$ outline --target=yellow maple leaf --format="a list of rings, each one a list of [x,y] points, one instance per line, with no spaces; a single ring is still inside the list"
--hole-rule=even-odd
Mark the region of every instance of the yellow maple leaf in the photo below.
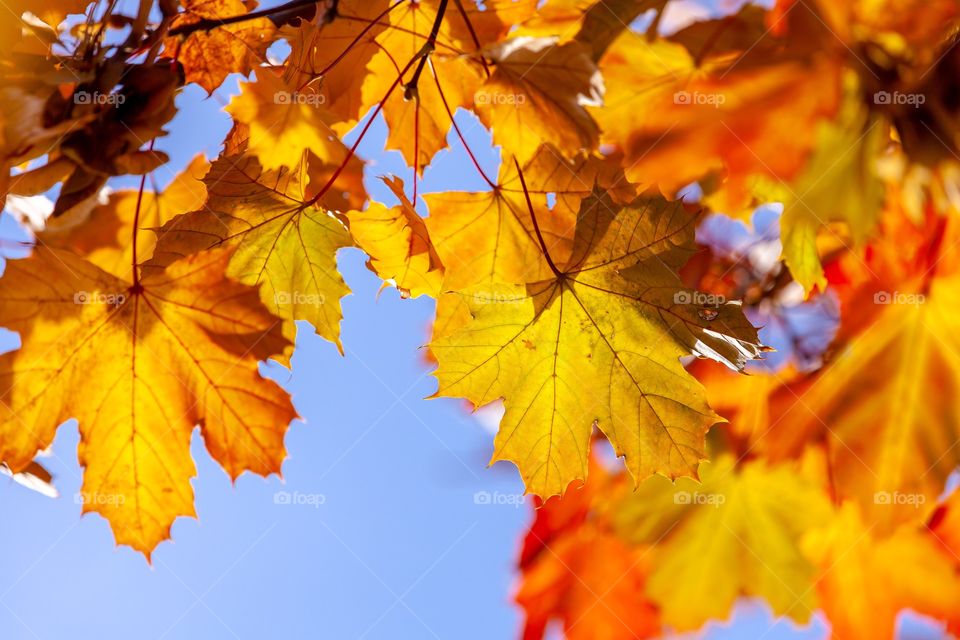
[[[284,320],[283,334],[289,341],[284,352],[276,354],[281,363],[288,364],[296,333],[295,320],[308,320],[321,336],[340,346],[339,325],[342,316],[338,299],[350,293],[336,268],[336,250],[352,244],[349,234],[341,219],[304,196],[306,170],[301,162],[293,170],[265,171],[252,155],[223,156],[214,163],[205,178],[209,196],[203,209],[178,216],[159,229],[155,257],[146,265],[151,268],[163,267],[185,255],[224,244],[237,246],[228,270],[229,275],[244,283],[258,285],[263,304]]]
[[[397,178],[383,178],[385,183],[401,202],[398,206],[389,208],[373,201],[368,209],[350,213],[348,219],[350,231],[358,247],[364,250],[371,257],[367,265],[383,279],[392,282],[404,297],[416,297],[420,295],[438,296],[443,275],[442,263],[434,248],[424,221],[416,212],[413,205],[405,195],[403,182]]]
[[[586,46],[576,42],[559,43],[553,38],[518,37],[487,48],[482,54],[494,64],[494,72],[473,96],[473,107],[484,124],[492,131],[494,143],[507,147],[523,163],[534,156],[542,144],[550,144],[567,156],[596,149],[599,138],[599,128],[585,107],[602,105],[604,90],[603,79]]]
[[[807,165],[791,186],[783,189],[784,212],[781,218],[783,257],[795,280],[808,291],[815,287],[823,290],[827,283],[821,263],[817,240],[818,234],[828,223],[842,222],[849,232],[851,245],[862,244],[879,220],[883,198],[883,186],[876,172],[876,161],[889,139],[888,125],[882,119],[870,119],[860,104],[853,84],[836,121],[819,124],[817,134],[818,144]]]
[[[20,333],[22,347],[0,357],[0,458],[15,472],[28,468],[36,452],[51,445],[57,426],[74,417],[80,429],[79,461],[84,468],[83,511],[100,513],[111,523],[118,544],[126,544],[148,555],[168,534],[177,516],[195,516],[190,478],[196,474],[189,447],[193,428],[199,424],[208,451],[234,479],[246,470],[261,474],[279,473],[285,454],[283,441],[289,423],[297,416],[286,393],[275,383],[259,376],[257,362],[286,347],[276,319],[260,304],[256,290],[226,278],[229,250],[200,253],[134,282],[121,280],[71,253],[38,247],[28,259],[9,261],[0,284],[0,324]]]
[[[451,115],[459,106],[467,104],[481,80],[481,69],[466,54],[475,48],[453,7],[445,13],[438,32],[434,51],[430,55],[430,69],[422,73],[417,83],[415,95],[405,89],[415,78],[418,58],[431,32],[439,10],[438,0],[425,0],[417,3],[407,3],[389,13],[388,27],[375,38],[379,50],[369,61],[362,89],[362,113],[383,102],[383,115],[389,127],[386,147],[400,150],[407,163],[419,171],[428,164],[437,152],[446,146],[446,134],[451,125]]]
[[[431,214],[425,221],[446,270],[445,289],[456,290],[483,282],[532,282],[550,276],[550,271],[542,256],[515,163],[505,153],[498,179],[489,192],[437,192],[423,195]],[[584,155],[571,160],[564,159],[557,150],[545,145],[522,168],[533,208],[548,249],[557,261],[564,261],[570,254],[578,209],[583,198],[591,194],[596,184],[606,189],[615,202],[622,203],[635,199],[636,188],[625,180],[618,168],[596,157]],[[550,194],[556,199],[552,207],[547,199]]]
[[[660,606],[664,623],[682,631],[696,629],[709,619],[727,619],[738,596],[759,596],[769,603],[775,615],[786,615],[805,623],[818,605],[813,588],[816,573],[815,566],[803,556],[798,546],[804,533],[827,523],[832,512],[825,494],[817,485],[799,476],[790,466],[768,466],[763,462],[751,462],[737,469],[731,456],[722,456],[701,468],[702,484],[683,478],[672,484],[662,478],[651,478],[625,500],[617,515],[620,534],[636,544],[651,544],[647,595]]]
[[[297,26],[286,26],[283,31],[291,47],[288,65],[296,87],[303,87],[320,80],[318,89],[325,98],[327,106],[337,119],[333,126],[341,136],[355,125],[362,114],[362,88],[365,76],[363,72],[370,60],[379,49],[375,39],[388,27],[383,18],[391,3],[387,0],[342,0],[338,5],[335,19],[318,24],[306,20]]]
[[[706,309],[691,303],[696,297],[684,289],[676,273],[693,251],[693,231],[697,215],[686,211],[682,204],[644,198],[622,209],[601,193],[583,200],[569,259],[558,264],[551,259],[541,235],[539,256],[529,258],[545,264],[552,277],[536,282],[505,284],[493,282],[458,291],[472,315],[466,325],[433,341],[430,347],[438,362],[439,395],[466,397],[478,406],[503,398],[506,410],[496,440],[493,460],[510,460],[518,466],[529,491],[545,497],[561,493],[571,481],[585,478],[591,431],[596,424],[612,443],[637,482],[656,472],[669,476],[693,475],[704,456],[704,435],[720,419],[707,405],[702,386],[680,365],[679,357],[692,354],[716,359],[734,368],[742,368],[746,360],[760,355],[756,334],[735,302]]]
[[[226,109],[236,121],[248,127],[248,151],[259,158],[261,165],[269,171],[283,167],[292,168],[300,163],[307,149],[323,161],[330,162],[346,161],[347,150],[332,127],[335,117],[326,109],[324,95],[308,89],[299,90],[269,69],[259,68],[256,73],[256,82],[242,82],[240,94],[232,98]]]
[[[440,192],[423,195],[431,212],[426,221],[434,246],[443,262],[445,271],[443,291],[455,290],[486,282],[531,282],[548,278],[552,275],[541,253],[524,193],[528,194],[548,250],[555,261],[562,262],[569,258],[576,222],[576,214],[583,199],[591,194],[595,186],[604,189],[616,204],[629,203],[637,197],[637,187],[626,180],[617,160],[583,153],[569,160],[548,145],[544,145],[523,168],[526,191],[521,183],[515,163],[505,159],[496,183],[491,183],[492,190],[484,192]],[[463,296],[441,293],[437,299],[437,312],[433,327],[434,339],[450,333],[468,321],[470,314]],[[491,228],[497,230],[493,235],[483,231]]]

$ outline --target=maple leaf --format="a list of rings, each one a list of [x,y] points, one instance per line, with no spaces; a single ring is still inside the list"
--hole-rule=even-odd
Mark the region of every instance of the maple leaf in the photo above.
[[[130,190],[117,191],[110,194],[106,203],[86,208],[77,208],[62,216],[48,219],[43,229],[37,232],[37,240],[46,246],[70,250],[111,274],[123,280],[132,280],[133,225],[137,222],[136,243],[139,261],[143,262],[151,257],[156,241],[155,230],[177,215],[202,207],[207,197],[205,185],[201,180],[209,168],[209,162],[200,154],[161,192]]]
[[[241,93],[233,98],[226,108],[236,122],[246,125],[248,135],[247,148],[250,153],[257,156],[265,169],[274,170],[282,167],[293,168],[301,162],[305,151],[309,150],[322,161],[336,163],[347,159],[347,150],[331,127],[334,119],[324,106],[324,97],[320,94],[297,90],[271,70],[261,68],[256,71],[257,81],[241,83]]]
[[[626,180],[617,158],[583,154],[567,160],[552,146],[543,145],[538,152],[523,168],[525,183],[521,183],[516,164],[504,158],[496,184],[482,173],[492,190],[481,192],[437,192],[423,195],[431,213],[426,222],[436,249],[445,266],[444,290],[454,290],[485,282],[524,282],[541,280],[552,275],[547,264],[541,258],[541,249],[527,207],[532,206],[548,249],[557,261],[567,260],[571,251],[577,211],[583,198],[589,196],[597,186],[605,190],[614,202],[624,205],[637,197],[637,187]],[[432,333],[435,338],[448,334],[464,324],[471,314],[461,296],[440,294]],[[491,228],[498,230],[495,234],[476,233]]]
[[[379,51],[370,58],[362,88],[362,113],[382,103],[383,115],[389,127],[386,147],[401,151],[406,162],[418,171],[427,166],[436,153],[446,146],[446,137],[451,121],[447,108],[452,112],[460,105],[468,104],[481,79],[481,69],[465,55],[474,46],[468,39],[467,27],[457,27],[457,11],[444,12],[435,39],[435,49],[430,55],[430,73],[436,80],[425,78],[421,80],[414,65],[429,40],[441,6],[438,0],[425,0],[417,3],[406,3],[390,12],[388,19],[389,26],[375,38]],[[409,88],[417,77],[415,93]]]
[[[335,19],[321,23],[305,22],[298,26],[285,28],[283,34],[291,46],[288,66],[297,87],[319,84],[318,90],[324,97],[326,106],[335,117],[334,128],[341,135],[350,130],[362,115],[362,90],[365,74],[357,71],[365,68],[379,48],[375,38],[389,26],[382,20],[391,4],[388,0],[343,0],[338,3]]]
[[[784,260],[795,279],[808,291],[816,286],[822,291],[827,284],[820,260],[817,237],[822,227],[832,222],[843,222],[851,234],[851,244],[862,244],[879,220],[883,196],[883,187],[876,173],[876,160],[889,139],[887,127],[882,121],[868,119],[858,102],[848,98],[835,122],[821,123],[817,134],[818,145],[807,166],[783,195],[784,211],[781,221]]]
[[[118,544],[126,544],[147,555],[166,537],[177,516],[195,516],[190,478],[196,474],[189,450],[192,431],[198,423],[208,450],[233,479],[246,470],[261,474],[279,473],[284,455],[283,436],[296,414],[286,393],[275,383],[259,376],[258,362],[285,348],[278,321],[260,303],[255,289],[229,280],[225,273],[231,252],[222,250],[194,255],[134,282],[121,280],[69,252],[39,247],[27,259],[8,262],[0,284],[0,324],[20,333],[22,347],[0,357],[0,458],[16,473],[30,466],[37,451],[50,446],[58,425],[74,417],[80,428],[79,461],[84,468],[83,511],[100,513],[111,523]]]
[[[616,515],[619,533],[635,544],[651,544],[646,594],[659,606],[664,623],[681,631],[697,629],[708,619],[727,619],[739,595],[764,597],[776,615],[785,615],[805,623],[818,605],[812,588],[816,575],[815,565],[804,557],[798,546],[804,533],[826,524],[832,512],[823,490],[788,466],[770,466],[761,461],[748,463],[736,469],[731,456],[720,456],[712,463],[701,466],[703,485],[681,477],[674,485],[662,478],[650,478],[625,500]]]
[[[647,40],[627,29],[606,51],[598,63],[608,88],[603,107],[592,111],[603,132],[601,142],[616,145],[624,152],[624,167],[630,180],[652,184],[669,194],[711,173],[721,173],[728,181],[726,188],[738,194],[748,191],[749,177],[762,174],[780,181],[791,181],[802,169],[815,146],[814,124],[837,113],[841,94],[841,60],[832,48],[820,48],[798,35],[787,41],[773,37],[767,29],[760,28],[764,37],[757,41],[753,24],[762,24],[763,12],[754,7],[744,9],[738,17],[699,23],[693,36],[682,31],[670,39]],[[722,35],[729,29],[739,37],[723,39]],[[701,38],[704,31],[715,34],[710,40]]]
[[[942,41],[960,14],[960,7],[952,0],[816,0],[811,5],[806,5],[801,11],[818,11],[819,17],[836,37],[855,47],[862,42],[877,42],[901,48],[906,44],[915,47],[921,47]],[[797,0],[778,0],[777,11],[782,15],[794,10]]]
[[[614,532],[609,521],[610,507],[622,496],[624,485],[619,476],[610,476],[599,464],[592,464],[590,484],[569,491],[562,499],[555,497],[541,504],[525,537],[520,560],[521,584],[514,598],[526,613],[522,638],[526,640],[539,640],[545,637],[551,621],[557,618],[563,622],[564,636],[569,640],[592,638],[614,640],[653,637],[659,630],[659,617],[654,605],[644,597],[646,576],[649,570],[648,548],[630,546]]]
[[[927,294],[903,285],[897,292],[869,288],[849,301],[845,309],[854,314],[864,314],[865,329],[845,345],[844,354],[809,381],[780,388],[771,401],[785,407],[777,417],[777,431],[769,435],[771,456],[784,456],[800,447],[806,438],[825,438],[839,495],[858,500],[870,521],[884,524],[884,530],[896,523],[917,518],[918,510],[930,510],[949,475],[960,462],[954,443],[960,438],[960,433],[951,418],[956,408],[945,390],[960,379],[952,328],[955,324],[953,304],[960,280],[955,276],[935,279]],[[899,302],[883,303],[887,296],[896,296]],[[895,496],[911,496],[912,500],[901,502]],[[851,393],[869,388],[870,393]]]
[[[541,280],[552,275],[543,257],[516,165],[504,157],[496,183],[490,182],[492,190],[481,192],[437,192],[423,195],[431,215],[425,221],[446,270],[444,287],[451,291],[484,282],[529,282]],[[583,155],[571,160],[564,159],[554,148],[545,145],[523,168],[528,195],[550,254],[563,262],[570,254],[577,213],[582,200],[593,192],[596,184],[605,189],[616,203],[626,203],[636,198],[636,188],[625,180],[618,168],[596,157]],[[552,207],[547,199],[552,195],[555,200]]]
[[[263,304],[284,320],[283,334],[288,340],[284,352],[275,354],[281,363],[289,362],[296,330],[294,320],[308,320],[321,336],[339,345],[339,324],[342,317],[338,300],[350,292],[336,269],[336,251],[351,244],[349,233],[340,219],[305,196],[306,169],[301,161],[293,170],[265,171],[254,156],[223,156],[214,162],[205,178],[208,196],[204,209],[177,216],[158,230],[158,242],[154,257],[147,265],[151,268],[164,267],[182,256],[225,244],[237,246],[227,273],[241,282],[258,286]]]
[[[887,535],[878,532],[862,519],[856,505],[847,503],[829,526],[806,534],[802,542],[803,552],[813,559],[822,570],[816,585],[821,605],[829,620],[834,638],[866,637],[894,639],[897,617],[905,609],[940,619],[957,619],[956,604],[960,599],[960,577],[957,572],[955,556],[945,553],[929,530],[906,525]]]
[[[247,74],[263,60],[267,49],[274,39],[276,29],[268,17],[261,17],[192,32],[182,40],[175,36],[166,39],[164,44],[169,54],[183,66],[187,81],[197,83],[211,95],[231,73]],[[205,20],[218,21],[224,18],[232,18],[248,12],[248,6],[241,0],[181,0],[185,12],[177,15],[170,27],[177,29]]]
[[[552,617],[562,618],[565,637],[569,640],[597,639],[608,640],[654,637],[659,629],[656,607],[642,598],[646,574],[645,550],[631,548],[613,533],[601,531],[588,524],[556,540],[531,565],[524,567],[523,584],[515,599],[527,613],[523,636],[523,640],[539,640],[546,637],[546,629]]]
[[[400,201],[399,206],[388,208],[374,201],[366,211],[350,212],[348,220],[351,234],[356,244],[370,256],[368,267],[383,279],[394,284],[404,297],[416,297],[424,294],[434,296],[439,294],[443,273],[443,267],[434,247],[423,219],[417,214],[413,205],[405,195],[403,182],[397,178],[383,178],[384,182]]]
[[[684,290],[676,272],[693,250],[693,228],[698,215],[687,212],[681,203],[641,199],[622,209],[615,206],[607,195],[599,194],[582,201],[570,259],[557,265],[543,249],[538,257],[554,276],[538,282],[480,285],[459,291],[473,316],[467,324],[429,345],[438,362],[439,395],[466,397],[478,406],[503,397],[506,410],[496,439],[493,460],[508,459],[517,465],[530,492],[546,497],[561,493],[571,481],[585,478],[590,435],[594,424],[607,436],[637,482],[656,472],[670,476],[693,475],[704,456],[704,434],[721,419],[707,406],[701,385],[685,371],[678,358],[691,354],[714,358],[738,370],[760,353],[756,334],[735,302],[704,309],[692,303],[693,293]]]
[[[495,70],[473,97],[473,107],[484,124],[492,131],[494,143],[507,146],[522,163],[528,161],[544,143],[551,144],[564,155],[571,156],[582,150],[591,151],[597,148],[599,129],[585,107],[600,107],[604,93],[603,80],[586,47],[576,42],[558,44],[554,38],[520,37],[496,44],[484,50],[483,55],[493,63]]]

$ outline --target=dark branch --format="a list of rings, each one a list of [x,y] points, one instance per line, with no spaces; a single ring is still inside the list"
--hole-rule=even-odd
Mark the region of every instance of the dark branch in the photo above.
[[[170,30],[168,36],[186,36],[199,31],[209,31],[220,27],[268,16],[278,26],[286,24],[297,18],[310,18],[315,14],[305,10],[311,7],[315,10],[317,5],[328,2],[328,0],[292,0],[284,4],[273,8],[269,8],[238,15],[221,18],[204,18],[192,23],[180,25]],[[325,14],[325,21],[329,21],[336,16],[337,8],[337,0],[330,2]]]
[[[419,79],[430,55],[435,49],[441,23],[446,11],[448,0],[441,0],[438,9],[436,17],[427,40],[418,54],[419,59],[419,63],[410,81],[404,86],[404,99],[409,100],[414,99],[417,95],[417,90]]]

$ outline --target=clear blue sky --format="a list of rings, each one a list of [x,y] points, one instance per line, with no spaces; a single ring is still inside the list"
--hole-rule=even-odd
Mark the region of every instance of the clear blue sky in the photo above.
[[[511,602],[520,537],[532,517],[528,507],[474,504],[475,491],[522,494],[522,486],[512,466],[485,467],[492,450],[492,437],[456,400],[422,400],[436,388],[419,349],[427,340],[432,304],[429,300],[400,301],[392,289],[377,297],[380,282],[365,268],[359,251],[342,251],[341,268],[354,293],[343,302],[346,357],[302,326],[291,372],[273,364],[264,369],[291,393],[304,422],[295,422],[286,441],[290,457],[283,467],[285,480],[244,476],[232,487],[225,473],[208,457],[198,436],[192,450],[200,473],[194,483],[199,520],[182,519],[173,526],[174,543],[163,543],[154,554],[154,567],[128,548],[116,549],[107,523],[96,515],[81,517],[74,497],[81,483],[75,423],[61,427],[49,462],[62,497],[52,501],[4,479],[0,483],[5,525],[0,531],[0,637],[4,640],[65,638],[198,640],[253,638],[405,639],[409,638],[504,639],[517,637],[521,616]],[[229,125],[216,98],[203,101],[201,92],[191,86],[179,100],[189,119],[180,115],[159,147],[171,154],[173,167],[180,168],[199,150],[213,157]],[[710,640],[820,638],[826,634],[822,622],[802,631],[785,621],[774,626],[762,606],[746,602],[732,625],[711,626]],[[454,139],[454,151],[434,161],[421,190],[484,188]],[[373,178],[391,172],[411,180],[397,153],[383,154],[384,128],[377,123],[361,147],[361,156],[372,161],[366,178],[371,191],[386,197]],[[469,140],[492,175],[498,158],[486,135],[471,117],[463,120]],[[20,237],[8,217],[0,225],[0,238]],[[0,350],[15,344],[9,335],[0,336]],[[172,176],[163,169],[156,177],[163,184]],[[278,491],[295,503],[277,504]]]

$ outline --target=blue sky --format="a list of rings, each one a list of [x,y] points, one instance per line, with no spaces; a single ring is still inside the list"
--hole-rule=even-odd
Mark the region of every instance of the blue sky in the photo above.
[[[436,388],[420,348],[427,340],[433,304],[427,299],[401,300],[392,289],[377,295],[380,285],[355,249],[340,254],[340,265],[354,293],[343,301],[345,358],[306,325],[301,326],[291,372],[272,364],[263,369],[291,392],[303,422],[295,422],[286,441],[290,457],[283,467],[284,480],[243,475],[235,486],[206,453],[198,435],[192,449],[199,471],[194,483],[199,520],[180,519],[173,528],[174,543],[164,543],[156,550],[152,567],[128,548],[116,549],[107,523],[97,515],[81,516],[75,497],[82,478],[76,455],[78,432],[72,421],[61,428],[48,463],[62,497],[53,501],[4,479],[0,484],[8,525],[0,529],[3,569],[0,585],[0,637],[21,639],[82,637],[187,639],[287,637],[374,638],[514,638],[521,619],[510,599],[515,579],[513,565],[531,510],[512,504],[475,505],[478,490],[518,497],[524,490],[514,469],[504,464],[487,469],[493,436],[454,399],[424,400]],[[180,99],[188,118],[180,115],[159,147],[170,153],[174,167],[182,166],[200,149],[213,156],[228,126],[217,98],[202,100],[202,92],[190,87]],[[425,172],[423,189],[480,189],[484,184],[456,146]],[[367,177],[370,190],[380,190],[375,177],[393,172],[410,179],[397,153],[382,153],[385,130],[378,122],[360,148],[363,156],[372,160]],[[485,132],[470,117],[462,122],[484,168],[495,174],[497,156]],[[8,218],[0,229],[3,238],[21,237]],[[10,348],[14,339],[7,334],[0,346]]]
[[[513,569],[522,533],[532,517],[528,506],[474,503],[479,490],[514,497],[524,490],[514,469],[506,464],[487,469],[493,437],[457,400],[422,400],[436,389],[420,348],[427,340],[433,304],[427,300],[401,301],[392,289],[377,295],[381,283],[365,268],[359,251],[344,250],[339,263],[354,294],[343,301],[345,356],[301,325],[291,370],[268,364],[263,370],[290,391],[303,421],[294,423],[288,437],[284,479],[243,476],[233,487],[225,473],[209,458],[198,435],[192,444],[199,475],[194,481],[199,520],[181,519],[173,527],[173,540],[155,550],[152,567],[128,548],[116,549],[107,523],[96,515],[82,517],[74,497],[82,479],[76,456],[77,430],[72,421],[60,429],[48,462],[62,497],[52,500],[0,480],[7,526],[0,528],[0,639],[118,638],[198,639],[241,638],[422,638],[495,639],[516,637],[521,619],[510,599],[516,579]],[[170,153],[174,170],[200,150],[214,157],[229,125],[220,109],[230,91],[208,100],[193,86],[180,97],[182,112],[158,147]],[[711,640],[821,638],[826,634],[822,621],[802,630],[787,622],[773,624],[762,604],[743,603],[732,624],[712,625],[705,637]],[[428,168],[420,191],[485,188],[453,137],[453,147]],[[382,153],[385,130],[378,122],[359,149],[370,162],[366,181],[372,193],[386,197],[375,176],[396,173],[410,183],[410,173],[396,153]],[[487,174],[494,175],[497,157],[484,130],[469,116],[462,125]],[[0,238],[22,237],[7,217],[0,225]],[[0,350],[12,347],[14,338],[0,335]],[[156,177],[163,184],[173,176],[164,167]]]

